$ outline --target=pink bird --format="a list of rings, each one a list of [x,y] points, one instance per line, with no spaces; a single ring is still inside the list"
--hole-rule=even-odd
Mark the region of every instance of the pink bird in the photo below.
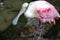
[[[33,2],[31,2],[29,4],[28,3],[25,3],[22,6],[21,10],[19,11],[19,14],[15,17],[15,19],[12,21],[13,25],[16,25],[20,16],[24,13],[24,15],[28,19],[27,25],[31,18],[38,18],[40,20],[40,22],[45,23],[47,22],[51,23],[52,22],[55,24],[55,19],[56,17],[60,17],[60,16],[57,10],[55,9],[55,7],[51,4],[49,2],[46,1],[41,1],[41,0],[40,1],[39,0],[38,1],[33,1]],[[28,5],[30,5],[28,6]],[[28,7],[28,8],[27,7]],[[26,9],[27,8],[27,9]],[[26,11],[25,11],[26,10]]]

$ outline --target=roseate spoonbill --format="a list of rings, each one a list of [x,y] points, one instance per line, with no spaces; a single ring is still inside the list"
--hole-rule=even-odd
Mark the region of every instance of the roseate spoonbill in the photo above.
[[[55,9],[55,7],[51,4],[49,2],[46,1],[41,1],[41,0],[40,1],[34,1],[29,3],[25,3],[22,5],[22,9],[19,11],[19,13],[12,22],[13,25],[16,25],[20,16],[24,13],[25,17],[27,18],[28,22],[27,23],[28,26],[30,23],[29,23],[31,21],[32,18],[37,18],[41,23],[46,23],[47,22],[51,23],[52,22],[55,24],[55,19],[56,17],[60,17],[60,15],[59,14],[58,11]],[[35,32],[35,34],[33,33],[34,34],[34,37],[37,37],[37,40],[40,40],[41,39],[41,35],[42,35],[42,30],[40,29],[41,27],[40,28],[38,26],[37,29],[34,31]],[[36,32],[37,32],[37,34],[39,35],[38,38],[36,34]],[[41,31],[40,33],[39,31]],[[43,38],[42,39],[43,40]],[[41,26],[41,25],[40,26]],[[39,29],[38,28],[39,28]],[[37,30],[38,29],[38,30]],[[37,30],[37,31],[36,30]],[[36,31],[36,32],[35,32]]]
[[[22,8],[19,12],[19,13],[12,22],[13,25],[16,25],[20,16],[24,13],[25,17],[29,20],[27,21],[30,21],[31,18],[37,18],[43,23],[48,22],[52,23],[51,22],[55,23],[55,19],[56,17],[60,17],[59,13],[58,12],[53,5],[46,1],[35,1],[28,3],[24,3],[22,6]],[[30,23],[28,22],[27,22],[28,25]]]

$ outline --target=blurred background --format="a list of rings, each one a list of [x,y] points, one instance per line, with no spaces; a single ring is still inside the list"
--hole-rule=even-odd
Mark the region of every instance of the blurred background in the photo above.
[[[21,16],[19,19],[19,21],[18,24],[16,26],[13,26],[11,23],[12,20],[15,18],[15,17],[18,13],[21,8],[22,4],[26,2],[29,2],[33,0],[5,0],[3,1],[4,4],[3,4],[2,10],[0,6],[0,38],[1,40],[26,40],[27,39],[20,36],[20,29],[23,28],[27,21],[26,18],[24,17],[24,15]],[[57,40],[60,40],[59,38],[60,38],[60,30],[59,30],[60,29],[60,19],[55,21],[57,21],[57,24],[55,25],[55,27],[53,27],[53,29],[50,30],[53,30],[53,31],[51,35],[55,36],[53,34],[55,34],[56,33],[57,34]],[[60,13],[60,0],[46,0],[55,6],[56,9],[58,10],[59,13]],[[1,5],[0,5],[1,6]],[[31,40],[31,39],[30,40]]]

